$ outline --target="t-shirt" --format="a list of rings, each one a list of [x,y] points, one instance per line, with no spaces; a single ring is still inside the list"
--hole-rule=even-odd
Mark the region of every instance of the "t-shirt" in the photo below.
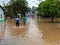
[[[20,18],[16,18],[16,22],[19,22],[20,20]]]
[[[25,23],[27,19],[26,18],[25,16],[23,19],[23,20]]]

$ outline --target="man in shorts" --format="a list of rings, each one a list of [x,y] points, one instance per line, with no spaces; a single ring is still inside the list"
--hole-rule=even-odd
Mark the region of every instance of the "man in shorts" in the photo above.
[[[19,16],[17,16],[16,21],[16,26],[19,26],[20,19]]]

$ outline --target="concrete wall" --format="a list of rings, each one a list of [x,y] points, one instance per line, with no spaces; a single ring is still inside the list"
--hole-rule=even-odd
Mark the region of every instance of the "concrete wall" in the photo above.
[[[3,22],[5,19],[4,11],[0,8],[0,22]]]

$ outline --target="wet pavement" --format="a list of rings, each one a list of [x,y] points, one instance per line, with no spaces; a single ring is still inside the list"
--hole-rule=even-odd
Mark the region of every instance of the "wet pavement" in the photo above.
[[[22,22],[22,20],[19,27],[16,27],[15,24],[14,20],[11,20],[6,22],[2,24],[0,24],[0,45],[60,45],[60,23],[47,23],[42,21],[46,21],[45,20],[41,21],[40,19],[40,21],[36,18],[27,18],[27,23],[25,27]]]

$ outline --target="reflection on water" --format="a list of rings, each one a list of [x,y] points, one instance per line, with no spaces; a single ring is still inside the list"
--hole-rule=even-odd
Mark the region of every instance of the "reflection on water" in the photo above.
[[[18,27],[15,26],[15,21],[14,20],[10,20],[5,23],[0,24],[0,45],[60,45],[60,24],[58,23],[48,23],[44,21],[48,21],[49,19],[44,20],[46,19],[41,20],[40,18],[40,22],[37,18],[27,18],[27,24],[25,27],[22,22],[20,22],[20,26]]]
[[[0,44],[2,42],[5,35],[4,36],[5,32],[5,24],[4,23],[0,23]]]

